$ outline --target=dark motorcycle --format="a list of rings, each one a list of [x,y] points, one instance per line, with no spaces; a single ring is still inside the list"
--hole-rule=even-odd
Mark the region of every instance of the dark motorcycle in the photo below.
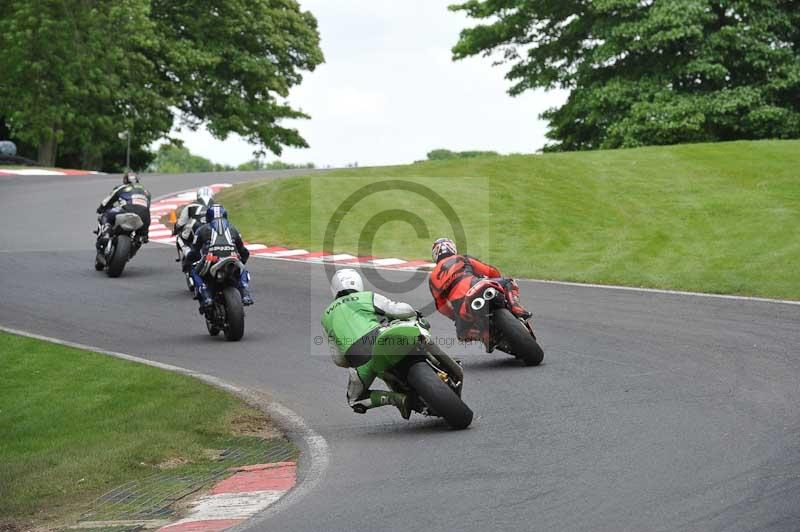
[[[483,342],[487,352],[490,353],[496,348],[521,360],[525,365],[532,366],[539,365],[544,357],[544,351],[538,343],[532,327],[529,321],[512,313],[512,298],[517,298],[518,287],[513,279],[494,279],[486,278],[473,285],[467,293],[461,311],[461,318],[472,326],[466,338]]]
[[[454,429],[464,429],[472,423],[473,413],[461,398],[463,383],[463,371],[460,365],[440,349],[432,339],[427,321],[422,318],[413,318],[408,320],[396,320],[384,327],[376,339],[372,356],[390,357],[391,367],[378,375],[393,391],[407,394],[411,402],[411,409],[423,415],[441,417]],[[356,413],[365,413],[368,407],[359,404],[352,407]]]
[[[238,254],[232,251],[234,246],[212,246],[203,261],[201,268],[198,272],[208,287],[213,303],[204,313],[208,333],[212,336],[216,336],[222,331],[227,341],[238,341],[243,337],[245,312],[241,294],[237,287],[244,267]],[[219,252],[228,254],[220,258]]]
[[[134,213],[123,212],[116,215],[114,225],[111,229],[108,241],[102,253],[98,253],[95,262],[95,268],[98,272],[105,269],[108,276],[114,278],[119,277],[122,273],[127,262],[133,258],[143,244],[142,238],[138,232],[144,225],[142,218]],[[96,233],[101,229],[98,225]]]

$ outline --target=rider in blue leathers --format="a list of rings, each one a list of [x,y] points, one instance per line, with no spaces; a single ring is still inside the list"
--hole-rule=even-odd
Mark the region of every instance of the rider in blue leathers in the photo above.
[[[221,241],[235,247],[242,263],[246,264],[250,254],[243,241],[238,231],[227,219],[227,212],[221,204],[214,204],[206,213],[206,223],[198,228],[195,233],[191,249],[186,258],[194,266],[191,271],[196,293],[196,297],[200,303],[200,312],[203,313],[213,302],[207,286],[198,272],[203,268],[201,257],[205,256],[211,244],[218,245]],[[247,270],[243,269],[237,287],[242,297],[242,301],[245,306],[252,305],[253,300],[249,292],[249,286],[250,276]]]

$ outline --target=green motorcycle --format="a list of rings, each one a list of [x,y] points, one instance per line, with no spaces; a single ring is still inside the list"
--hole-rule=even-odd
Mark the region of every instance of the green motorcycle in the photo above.
[[[432,338],[427,320],[419,316],[415,318],[392,321],[381,329],[374,343],[372,358],[385,357],[381,366],[388,368],[377,375],[395,392],[406,393],[410,402],[411,410],[426,416],[434,416],[443,418],[449,426],[455,429],[463,429],[469,426],[473,418],[473,411],[460,399],[463,386],[463,371],[459,363],[442,351]],[[360,403],[353,406],[356,413],[365,413],[368,408]]]

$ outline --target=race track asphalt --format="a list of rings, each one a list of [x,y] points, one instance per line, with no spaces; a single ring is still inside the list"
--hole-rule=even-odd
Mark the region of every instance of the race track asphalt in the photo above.
[[[358,417],[345,406],[346,373],[329,362],[326,346],[315,345],[321,311],[330,299],[325,273],[319,265],[260,259],[250,261],[256,305],[248,310],[244,341],[235,344],[209,337],[183,282],[171,246],[148,244],[128,266],[120,279],[111,279],[93,270],[94,207],[120,178],[114,176],[0,177],[0,287],[0,325],[128,353],[206,373],[246,387],[267,392],[303,417],[330,445],[330,465],[320,483],[301,500],[267,519],[250,524],[252,530],[311,531],[611,531],[800,530],[800,306],[521,282],[523,302],[532,312],[546,355],[543,366],[525,369],[501,354],[485,354],[475,347],[447,349],[465,361],[465,399],[477,416],[467,431],[448,431],[439,420],[414,416],[408,423],[387,407]],[[249,174],[146,176],[145,183],[155,195],[206,184],[253,179]],[[433,331],[445,342],[453,340],[452,326],[444,318],[432,317]],[[425,283],[402,298],[419,307],[430,302]],[[424,277],[424,273],[382,272],[387,278]]]

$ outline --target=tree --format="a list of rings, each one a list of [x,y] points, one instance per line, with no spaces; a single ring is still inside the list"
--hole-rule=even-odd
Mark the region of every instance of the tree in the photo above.
[[[316,20],[309,12],[302,12],[296,0],[216,0],[212,6],[192,0],[153,0],[153,18],[157,24],[160,41],[163,45],[161,75],[166,79],[174,79],[176,102],[185,124],[194,128],[204,121],[212,135],[224,139],[228,133],[236,133],[263,147],[257,153],[263,155],[268,150],[280,156],[283,146],[306,147],[306,142],[295,129],[281,127],[280,122],[285,119],[309,118],[306,114],[291,108],[286,102],[290,88],[302,81],[301,70],[313,71],[323,60]]]
[[[0,22],[0,76],[0,103],[14,137],[38,146],[38,159],[43,165],[55,164],[58,144],[66,142],[90,167],[101,166],[104,152],[120,130],[130,128],[140,131],[140,141],[147,144],[154,139],[153,129],[160,132],[172,124],[167,102],[156,92],[141,88],[154,83],[153,66],[143,53],[153,46],[153,26],[148,17],[148,4],[135,0],[122,0],[118,2],[89,2],[74,0],[55,2],[44,0],[13,0],[5,4]]]
[[[538,0],[470,0],[450,8],[487,23],[463,30],[453,52],[455,60],[475,55],[497,55],[497,64],[510,64],[506,78],[513,82],[509,94],[516,95],[533,88],[564,88],[572,90],[566,103],[543,114],[550,126],[548,137],[558,142],[547,147],[553,150],[577,150],[685,142],[769,138],[798,138],[800,132],[800,0]]]
[[[218,164],[198,155],[192,154],[188,148],[179,144],[163,144],[158,150],[154,159],[148,168],[151,172],[160,173],[191,173],[223,171],[232,170],[232,167]]]
[[[121,0],[107,3],[98,0],[6,0],[0,22],[0,104],[14,137],[39,145],[39,161],[51,165],[55,160],[79,158],[85,168],[105,168],[118,164],[103,159],[116,151],[117,133],[130,128],[134,151],[168,134],[177,116],[181,124],[193,128],[204,122],[217,139],[235,131],[258,145],[259,154],[267,150],[279,154],[283,146],[307,146],[297,130],[281,126],[281,120],[307,117],[285,103],[290,88],[302,80],[301,70],[312,70],[323,60],[315,18],[292,0],[217,0],[201,3],[184,0]]]

